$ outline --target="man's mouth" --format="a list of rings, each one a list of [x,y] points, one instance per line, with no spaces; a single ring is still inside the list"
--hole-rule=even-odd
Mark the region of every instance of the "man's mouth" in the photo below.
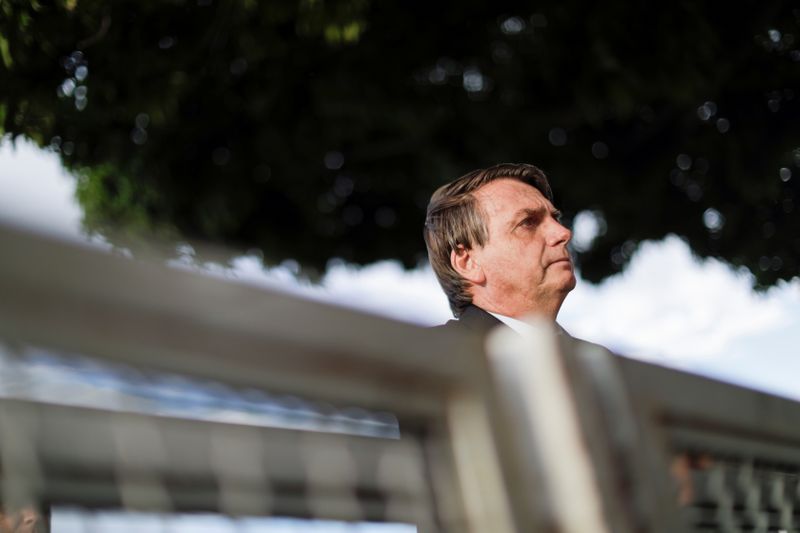
[[[571,267],[571,259],[568,257],[563,258],[557,259],[551,262],[549,266],[557,264],[566,263],[570,265]]]

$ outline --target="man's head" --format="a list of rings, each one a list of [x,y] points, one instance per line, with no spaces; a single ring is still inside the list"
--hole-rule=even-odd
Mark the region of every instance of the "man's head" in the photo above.
[[[503,164],[485,169],[475,170],[440,188],[434,193],[429,203],[425,227],[425,239],[431,264],[456,316],[472,303],[486,310],[513,317],[519,317],[529,314],[541,314],[554,319],[566,295],[576,285],[573,269],[566,247],[572,233],[558,222],[559,212],[552,206],[552,193],[545,174],[535,166],[524,164]]]

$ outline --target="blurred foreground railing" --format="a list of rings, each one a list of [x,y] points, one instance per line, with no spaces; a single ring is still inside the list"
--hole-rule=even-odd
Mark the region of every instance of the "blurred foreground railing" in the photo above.
[[[21,372],[16,395],[0,400],[0,486],[5,511],[34,508],[43,516],[59,505],[175,513],[211,511],[234,516],[282,516],[413,523],[420,531],[549,532],[797,531],[800,526],[800,405],[789,401],[619,357],[595,345],[556,336],[547,325],[538,324],[528,338],[503,329],[484,339],[421,328],[227,281],[130,260],[0,226],[0,340],[4,353],[23,368],[31,347],[67,358],[87,357],[147,374],[167,373],[220,384],[241,392],[260,391],[278,397],[301,398],[327,416],[363,411],[365,420],[395,420],[400,432],[348,430],[354,425],[306,427],[191,419],[128,408],[131,404],[87,406],[66,398],[60,403],[23,394],[32,375]]]

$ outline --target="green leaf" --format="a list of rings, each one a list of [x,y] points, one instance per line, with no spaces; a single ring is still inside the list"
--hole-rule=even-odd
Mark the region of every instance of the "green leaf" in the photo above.
[[[13,65],[13,59],[11,55],[8,40],[0,34],[0,55],[6,68],[11,69]]]

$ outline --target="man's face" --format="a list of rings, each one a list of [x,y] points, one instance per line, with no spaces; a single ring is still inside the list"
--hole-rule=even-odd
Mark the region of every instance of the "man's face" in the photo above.
[[[485,284],[482,291],[483,306],[477,298],[474,302],[488,310],[514,317],[535,313],[555,316],[567,293],[575,287],[576,281],[567,247],[572,233],[558,222],[559,213],[545,196],[534,187],[514,179],[498,179],[481,187],[474,193],[488,230],[489,239],[485,246],[477,248],[471,252],[485,275]]]

